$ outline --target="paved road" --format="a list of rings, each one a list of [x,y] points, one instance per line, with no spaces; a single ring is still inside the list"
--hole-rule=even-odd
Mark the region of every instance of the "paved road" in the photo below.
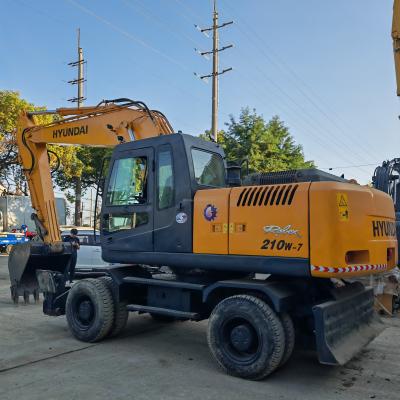
[[[15,306],[9,301],[8,277],[6,267],[7,257],[0,256],[0,400],[27,399],[31,400],[56,399],[170,399],[224,399],[235,400],[252,399],[312,400],[349,399],[353,400],[377,399],[398,400],[400,391],[400,323],[398,319],[387,320],[388,327],[360,356],[341,368],[320,366],[312,354],[296,353],[287,366],[263,382],[250,382],[227,376],[218,369],[209,355],[205,335],[206,323],[179,322],[171,324],[156,323],[147,316],[131,315],[127,329],[121,337],[93,345],[76,341],[70,336],[64,317],[53,318],[42,315],[40,305],[23,305]]]

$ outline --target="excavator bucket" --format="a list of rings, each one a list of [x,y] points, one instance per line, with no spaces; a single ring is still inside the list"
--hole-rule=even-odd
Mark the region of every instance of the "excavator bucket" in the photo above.
[[[25,303],[29,302],[30,295],[33,295],[35,301],[38,301],[40,291],[36,276],[37,269],[64,272],[71,261],[71,254],[72,248],[70,243],[58,243],[55,245],[50,245],[40,242],[30,242],[14,246],[10,254],[8,264],[11,287],[11,295],[13,302],[17,304],[19,300],[19,296],[23,296]]]
[[[315,331],[319,361],[323,364],[336,365],[344,365],[384,330],[384,326],[377,315],[374,309],[374,294],[372,288],[365,288],[360,284],[357,283],[352,285],[354,289],[350,294],[338,299],[326,302],[313,307],[315,323]]]

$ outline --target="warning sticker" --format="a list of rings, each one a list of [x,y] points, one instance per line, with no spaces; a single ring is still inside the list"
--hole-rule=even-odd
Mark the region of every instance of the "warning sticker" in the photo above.
[[[349,221],[349,215],[348,198],[346,193],[337,193],[337,203],[339,215],[339,220],[342,221]]]

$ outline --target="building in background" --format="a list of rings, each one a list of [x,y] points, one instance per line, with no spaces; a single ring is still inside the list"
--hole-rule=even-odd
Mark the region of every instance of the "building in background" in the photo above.
[[[13,229],[20,229],[21,225],[25,224],[31,232],[36,230],[34,223],[31,219],[31,215],[34,211],[31,206],[31,200],[29,196],[19,196],[8,195],[4,196],[0,196],[0,231],[3,232],[11,231]],[[57,197],[56,200],[56,206],[59,225],[66,225],[66,199]]]

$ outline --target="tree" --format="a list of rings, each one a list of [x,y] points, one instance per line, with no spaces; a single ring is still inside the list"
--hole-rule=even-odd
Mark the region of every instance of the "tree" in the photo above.
[[[45,107],[39,107],[32,104],[21,98],[19,93],[15,91],[0,90],[0,183],[5,189],[8,194],[23,194],[27,195],[28,190],[23,172],[18,160],[18,151],[15,139],[15,131],[19,115],[23,111],[45,110]],[[36,116],[36,123],[47,123],[52,121],[52,116]]]
[[[76,200],[76,194],[77,180],[79,179],[78,185],[80,185],[80,189],[79,189],[83,195],[87,189],[93,187],[97,184],[97,178],[101,168],[103,159],[112,153],[109,149],[99,148],[63,146],[57,146],[56,152],[60,162],[60,166],[54,175],[56,183],[62,190],[66,191],[65,195],[71,203]],[[71,149],[75,150],[72,152],[69,150]]]
[[[24,174],[18,160],[18,151],[15,139],[15,131],[19,115],[23,111],[45,110],[45,107],[39,107],[21,98],[19,92],[3,90],[0,94],[0,184],[5,187],[7,194],[23,194],[28,195],[28,190]],[[66,191],[67,200],[76,201],[76,209],[80,210],[80,195],[89,187],[94,186],[103,157],[109,151],[105,149],[68,146],[49,145],[48,148],[57,155],[50,155],[50,163],[52,168],[59,166],[58,170],[54,172],[53,176],[59,188]],[[59,116],[50,115],[34,116],[36,124],[50,123]],[[80,213],[78,212],[75,220],[80,223]]]
[[[296,144],[288,129],[278,116],[274,116],[268,123],[262,116],[257,114],[255,110],[251,111],[247,108],[242,109],[238,121],[232,115],[225,131],[221,131],[218,136],[218,141],[223,148],[228,160],[237,161],[248,159],[249,169],[250,172],[266,172],[306,168],[314,168],[314,161],[305,161],[302,145]]]

